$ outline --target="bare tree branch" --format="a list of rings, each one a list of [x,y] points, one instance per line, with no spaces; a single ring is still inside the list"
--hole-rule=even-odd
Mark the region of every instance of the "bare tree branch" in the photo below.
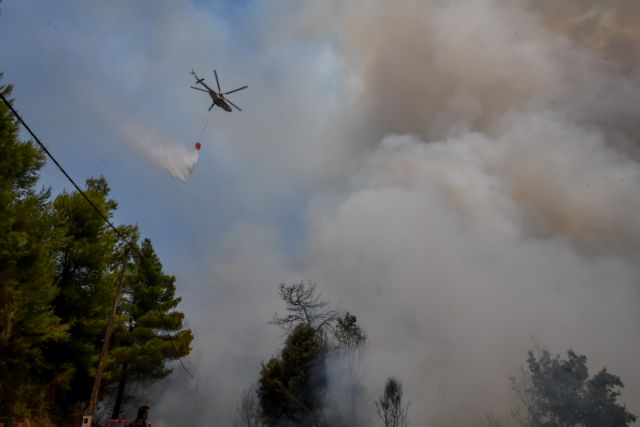
[[[256,386],[254,385],[246,389],[243,393],[241,401],[237,409],[238,422],[236,422],[236,427],[260,427],[261,425],[257,395]]]
[[[316,289],[316,285],[312,283],[301,282],[288,285],[281,283],[279,287],[279,295],[284,302],[288,313],[285,317],[276,313],[270,323],[279,326],[289,333],[300,323],[308,325],[321,335],[325,335],[327,329],[332,328],[332,324],[338,319],[339,314],[336,310],[327,308],[329,302],[320,300],[321,295]]]
[[[404,404],[403,400],[403,394],[402,383],[394,378],[388,378],[385,387],[384,393],[379,399],[375,401],[376,411],[382,421],[385,427],[407,427],[410,422],[408,415],[408,409],[411,403]]]

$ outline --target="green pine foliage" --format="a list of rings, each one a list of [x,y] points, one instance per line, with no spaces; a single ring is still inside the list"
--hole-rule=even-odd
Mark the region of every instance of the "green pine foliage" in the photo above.
[[[175,277],[164,273],[160,262],[149,239],[145,239],[141,246],[141,256],[136,273],[127,278],[121,313],[128,319],[119,338],[119,347],[112,352],[114,362],[119,363],[128,362],[131,370],[130,379],[134,381],[156,380],[163,378],[171,372],[164,362],[181,358],[188,354],[193,336],[190,329],[184,329],[184,313],[175,310],[182,299],[175,296]]]
[[[90,392],[116,287],[116,269],[119,258],[116,251],[116,236],[101,217],[87,202],[79,192],[64,192],[53,200],[54,225],[62,234],[62,241],[56,252],[57,263],[55,284],[61,290],[54,301],[55,312],[69,329],[71,340],[50,346],[48,357],[55,365],[51,376],[62,379],[55,384],[56,404],[66,411],[67,407],[87,399]],[[117,204],[108,198],[109,188],[104,178],[86,180],[85,194],[104,215],[110,218]]]
[[[301,282],[290,285],[280,284],[279,294],[289,314],[285,316],[275,314],[271,323],[282,327],[289,332],[282,351],[262,366],[258,383],[257,395],[259,409],[253,411],[246,398],[239,410],[240,416],[245,424],[252,419],[250,414],[257,413],[264,425],[344,425],[344,414],[340,413],[334,401],[327,403],[328,378],[328,368],[331,363],[334,370],[344,368],[342,372],[344,387],[348,391],[347,404],[352,406],[347,416],[357,424],[358,400],[364,391],[360,384],[357,371],[359,352],[366,341],[366,334],[357,322],[356,316],[347,312],[342,316],[334,309],[327,308],[330,303],[321,300],[315,284]]]
[[[121,308],[121,315],[124,320],[120,329],[116,334],[117,345],[111,353],[111,364],[114,375],[111,380],[118,381],[114,412],[114,416],[118,415],[125,396],[126,384],[134,382],[149,382],[164,378],[172,371],[166,364],[171,361],[182,358],[189,354],[193,336],[191,330],[184,327],[184,314],[176,309],[181,299],[175,296],[175,277],[164,273],[159,259],[154,250],[150,240],[145,239],[142,243],[136,272],[127,278]]]
[[[55,262],[52,251],[56,244],[56,233],[52,231],[52,214],[48,203],[49,191],[36,191],[39,170],[44,166],[44,156],[33,143],[20,141],[18,137],[18,126],[3,103],[0,107],[0,379],[0,416],[6,420],[20,416],[27,416],[44,410],[46,402],[42,375],[49,365],[44,353],[44,348],[48,343],[61,341],[67,338],[67,328],[53,310],[53,302],[60,289],[54,284]],[[0,90],[7,99],[11,92],[11,86],[1,86]]]
[[[572,350],[567,351],[567,360],[557,356],[553,357],[547,350],[543,350],[537,355],[530,350],[527,361],[528,368],[519,380],[512,378],[513,387],[520,397],[525,410],[524,414],[514,410],[514,417],[523,426],[549,427],[553,426],[580,427],[624,427],[630,425],[638,418],[627,410],[625,406],[617,401],[623,384],[619,377],[610,373],[604,368],[590,378],[586,356],[577,354]]]
[[[32,142],[19,140],[19,125],[3,102],[0,106],[0,422],[11,426],[17,418],[52,419],[61,427],[76,422],[70,414],[79,412],[88,400],[103,343],[106,325],[112,308],[126,244],[79,192],[64,192],[52,200],[49,190],[37,189],[40,170],[45,164],[44,153]],[[121,333],[111,340],[112,362],[105,373],[105,385],[122,373],[122,366],[129,366],[130,381],[153,381],[163,378],[171,372],[165,363],[188,355],[193,337],[190,330],[183,328],[184,314],[175,309],[181,300],[175,296],[175,278],[165,274],[149,240],[144,240],[140,255],[130,253],[126,264],[126,290],[116,328]],[[84,194],[102,214],[111,219],[118,205],[110,198],[107,180],[101,177],[87,180]],[[121,226],[118,231],[134,242],[138,240],[137,226]],[[12,87],[0,86],[2,95],[9,99]]]
[[[259,382],[258,395],[260,404],[262,421],[268,425],[275,425],[287,419],[300,425],[308,425],[309,419],[314,416],[314,411],[318,409],[325,386],[322,380],[322,346],[318,335],[315,329],[308,325],[300,323],[296,326],[288,337],[280,356],[272,358],[262,367]]]

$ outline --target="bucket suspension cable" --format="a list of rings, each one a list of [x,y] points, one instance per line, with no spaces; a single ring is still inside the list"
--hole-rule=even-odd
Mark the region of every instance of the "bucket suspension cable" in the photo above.
[[[201,139],[208,126],[209,121],[211,116],[209,114],[208,117],[201,131],[196,140],[196,142],[200,142]]]

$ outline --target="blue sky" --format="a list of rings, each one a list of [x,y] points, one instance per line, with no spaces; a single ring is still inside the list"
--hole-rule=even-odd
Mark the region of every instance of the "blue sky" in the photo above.
[[[636,363],[640,261],[640,176],[637,123],[640,86],[638,58],[640,9],[630,0],[585,5],[581,0],[567,0],[559,11],[552,0],[502,2],[495,0],[437,2],[408,0],[298,1],[62,1],[4,0],[0,20],[0,56],[4,82],[14,84],[15,107],[76,181],[104,174],[119,205],[115,224],[138,224],[143,236],[152,240],[167,272],[177,276],[177,290],[195,337],[193,354],[185,360],[196,380],[179,371],[148,393],[157,427],[177,425],[186,407],[193,423],[208,424],[212,418],[231,425],[242,391],[255,380],[261,364],[281,346],[281,333],[267,322],[282,308],[276,294],[278,283],[305,280],[316,282],[328,301],[356,315],[370,337],[363,366],[368,394],[375,395],[390,374],[402,379],[416,425],[470,425],[482,413],[509,414],[512,401],[507,378],[519,369],[534,339],[558,354],[570,348],[587,355],[595,370],[605,365],[624,379],[627,407],[640,413],[640,372]],[[243,112],[210,111],[207,96],[192,90],[191,68],[213,85],[216,68],[224,90],[248,84],[249,88],[229,96]],[[209,122],[194,172],[185,183],[173,178],[166,169],[189,154],[205,122]],[[56,192],[72,189],[56,168],[47,165],[41,182]],[[330,383],[331,396],[340,396],[340,381]]]
[[[138,224],[143,237],[150,237],[168,273],[177,275],[177,286],[190,327],[200,336],[195,348],[207,347],[207,332],[217,321],[206,316],[229,286],[214,273],[217,256],[235,258],[234,253],[266,238],[260,251],[277,253],[279,268],[267,267],[254,279],[274,301],[278,283],[300,276],[282,273],[283,266],[299,264],[307,236],[307,204],[314,189],[336,179],[324,163],[341,164],[340,152],[320,147],[330,106],[323,105],[339,87],[334,78],[339,69],[330,46],[314,40],[302,41],[286,33],[287,20],[277,15],[283,10],[292,11],[296,5],[283,2],[273,9],[260,2],[117,2],[97,4],[71,0],[54,3],[31,1],[2,3],[0,38],[7,41],[0,48],[5,83],[13,83],[16,109],[79,185],[92,176],[105,175],[119,207],[113,221],[117,224]],[[160,147],[182,147],[191,151],[206,121],[208,128],[200,140],[203,145],[196,168],[186,183],[180,182],[152,162],[143,148],[127,137],[126,129],[132,126]],[[224,90],[247,84],[250,88],[229,97],[245,111],[229,114],[217,108],[209,113],[207,96],[188,88],[194,83],[189,71],[193,68],[212,85],[216,67]],[[266,358],[280,335],[267,324],[278,304],[265,305],[266,312],[248,322],[259,327],[250,333],[271,337],[261,353],[252,356],[251,372],[257,373],[260,358]],[[51,163],[43,170],[41,184],[51,187],[54,194],[73,187]],[[231,390],[228,399],[235,399],[238,390]]]
[[[298,213],[304,197],[295,190],[278,196],[278,203],[261,202],[250,206],[238,196],[239,187],[249,186],[260,176],[252,176],[252,164],[234,149],[233,128],[248,127],[252,116],[259,113],[251,103],[257,99],[261,82],[282,78],[284,71],[276,58],[259,57],[261,22],[257,19],[253,2],[198,2],[174,7],[171,2],[128,5],[121,3],[99,6],[70,1],[56,4],[42,4],[38,2],[7,2],[4,6],[2,36],[11,43],[2,47],[5,60],[5,81],[15,84],[16,106],[40,137],[79,183],[94,175],[104,175],[112,186],[113,196],[120,204],[115,222],[138,223],[143,233],[154,241],[170,270],[174,270],[184,262],[180,254],[191,257],[238,219],[260,220],[276,222],[292,245],[299,239],[288,230],[302,226]],[[203,138],[204,147],[195,173],[186,184],[175,181],[161,170],[154,168],[114,130],[98,103],[106,104],[119,115],[118,121],[128,116],[174,143],[192,147],[207,118],[208,100],[188,87],[193,83],[188,71],[193,67],[212,84],[212,68],[217,68],[224,88],[229,89],[248,83],[251,88],[231,98],[248,112],[230,116],[220,110],[211,112],[211,121]],[[54,193],[70,186],[50,165],[43,174],[43,183],[53,187]],[[252,67],[250,58],[267,63],[248,75],[242,71]],[[285,115],[297,105],[271,105]],[[232,122],[223,134],[217,126],[227,120]]]

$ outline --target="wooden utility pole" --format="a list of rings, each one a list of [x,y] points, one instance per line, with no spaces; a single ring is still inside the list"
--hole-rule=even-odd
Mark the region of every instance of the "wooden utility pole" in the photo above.
[[[99,390],[105,362],[108,352],[116,313],[118,304],[122,291],[124,279],[129,252],[129,247],[127,246],[124,252],[122,264],[118,280],[117,289],[113,300],[112,309],[107,325],[102,349],[100,355],[88,406],[82,421],[82,427],[91,427],[93,416],[97,402]]]

